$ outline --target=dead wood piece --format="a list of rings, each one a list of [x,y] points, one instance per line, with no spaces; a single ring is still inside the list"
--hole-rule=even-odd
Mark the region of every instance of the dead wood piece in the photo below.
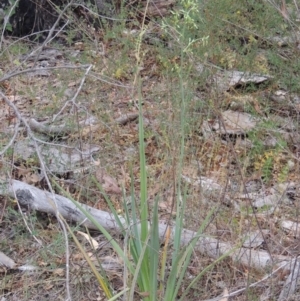
[[[289,265],[290,271],[290,273],[286,280],[282,290],[278,298],[278,301],[290,300],[290,299],[296,291],[298,286],[299,279],[300,273],[300,263],[296,261],[293,262],[292,261],[290,267]]]
[[[64,124],[56,126],[50,125],[46,125],[39,122],[32,118],[33,119],[30,119],[28,123],[32,131],[38,132],[44,134],[45,134],[51,137],[56,136],[63,136],[68,135],[74,133],[78,131],[78,127],[76,127]],[[91,131],[95,131],[99,128],[99,124],[93,117],[86,120],[82,120],[79,122],[79,126],[83,136],[84,136],[88,135]]]
[[[137,113],[130,113],[122,115],[115,120],[117,124],[121,125],[125,125],[130,122],[136,120],[139,116],[139,114]]]
[[[171,9],[174,5],[176,1],[174,0],[153,0],[147,1],[142,0],[138,0],[134,1],[130,1],[129,6],[135,8],[133,9],[137,9],[138,6],[138,11],[139,15],[143,16],[146,12],[146,17],[161,17],[166,15],[170,13]]]
[[[20,56],[20,60],[23,61],[25,60],[30,62],[34,62],[35,60],[40,61],[46,61],[55,60],[63,58],[63,53],[60,51],[56,49],[48,48],[44,49],[43,48],[42,52],[37,55],[39,53],[35,50],[34,49],[31,53],[22,55]]]
[[[10,182],[0,186],[0,194],[16,197],[20,204],[31,209],[53,214],[60,213],[65,219],[77,222],[91,229],[98,229],[95,224],[88,220],[80,208],[86,210],[101,225],[110,233],[120,232],[121,230],[113,215],[107,212],[95,209],[86,205],[78,203],[74,204],[71,200],[65,197],[47,192],[17,180],[11,180]],[[188,245],[194,239],[198,240],[195,248],[203,254],[212,258],[216,259],[225,254],[232,258],[233,261],[237,262],[249,267],[260,270],[272,266],[281,266],[284,268],[292,258],[285,256],[271,256],[267,251],[258,251],[250,248],[238,247],[235,251],[233,245],[228,243],[222,242],[215,238],[204,235],[197,237],[194,231],[182,229],[181,245]],[[159,222],[159,236],[163,241],[168,226],[165,222]],[[120,216],[121,223],[126,227],[127,225],[126,220]],[[175,233],[175,227],[171,227],[171,238],[173,238]]]
[[[58,136],[56,135],[62,136],[74,132],[75,128],[70,126],[63,125],[57,126],[53,126],[45,125],[39,122],[32,118],[33,119],[30,119],[28,123],[31,129],[32,130],[40,133],[45,134],[49,136]]]
[[[150,1],[149,4],[147,12],[147,16],[153,16],[151,17],[159,16],[163,16],[167,15],[170,11],[171,7],[175,4],[175,1],[173,0],[166,1],[164,0],[156,0],[154,1]]]
[[[11,269],[15,267],[16,265],[16,263],[10,258],[4,254],[5,253],[0,252],[0,266],[4,266],[8,268],[12,268]]]

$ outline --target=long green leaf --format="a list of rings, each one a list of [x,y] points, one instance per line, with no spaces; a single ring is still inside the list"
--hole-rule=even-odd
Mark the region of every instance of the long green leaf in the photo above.
[[[149,233],[149,228],[148,217],[149,219],[147,196],[147,185],[146,162],[145,153],[144,130],[143,119],[142,106],[141,83],[140,77],[138,79],[139,104],[139,142],[140,164],[140,207],[141,217],[141,240],[142,244],[145,244]],[[141,272],[142,270],[141,279],[143,282],[143,291],[149,291],[150,278],[149,274],[148,247],[145,250],[145,256],[143,256],[143,260],[141,264]]]
[[[129,300],[134,300],[133,296],[135,289],[135,283],[138,282],[139,284],[139,278],[141,278],[141,280],[144,280],[146,275],[148,274],[149,270],[145,271],[143,269],[143,263],[145,260],[146,251],[148,248],[148,242],[150,238],[149,234],[142,249],[141,253],[139,254],[139,258],[137,262],[136,263],[135,271],[130,291]],[[146,286],[142,281],[142,285],[138,287],[140,288],[140,293],[145,294],[146,294],[145,300],[150,301],[148,294],[150,294],[149,286],[149,282]]]
[[[159,240],[158,217],[158,199],[156,199],[154,205],[152,223],[150,231],[151,231],[149,248],[150,250],[149,255],[150,267],[150,300],[155,301],[157,300],[158,277],[158,272],[159,254],[160,244]]]

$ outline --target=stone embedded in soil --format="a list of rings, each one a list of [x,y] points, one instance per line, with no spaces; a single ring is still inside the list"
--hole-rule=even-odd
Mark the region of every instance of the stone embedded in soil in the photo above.
[[[256,126],[257,122],[254,117],[247,113],[234,111],[230,110],[226,110],[228,111],[224,111],[221,115],[221,120],[216,121],[212,128],[218,133],[222,134],[243,135],[247,132],[251,130]]]

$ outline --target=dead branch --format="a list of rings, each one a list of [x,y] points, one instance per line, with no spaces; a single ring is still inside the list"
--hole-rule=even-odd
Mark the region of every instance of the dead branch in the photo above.
[[[77,128],[74,128],[74,126],[70,126],[66,125],[65,124],[56,126],[45,124],[39,122],[33,118],[31,118],[28,122],[29,127],[30,126],[31,130],[40,133],[45,134],[49,136],[61,136],[68,135],[77,131]],[[138,113],[127,113],[129,114],[124,114],[119,117],[115,119],[115,122],[120,125],[125,125],[128,123],[137,119],[139,115]],[[85,126],[84,122],[80,122],[81,126]]]
[[[31,129],[32,130],[39,133],[46,134],[49,136],[61,136],[69,134],[77,130],[76,129],[76,128],[69,126],[64,125],[56,126],[52,126],[43,124],[39,122],[32,118],[32,119],[29,120],[28,123]]]
[[[130,122],[136,120],[139,116],[139,114],[137,113],[130,113],[122,115],[115,120],[117,124],[121,125],[125,125]]]
[[[32,68],[16,71],[9,74],[4,75],[1,79],[0,77],[0,82],[3,82],[13,77],[24,74],[42,70],[47,70],[66,69],[80,69],[87,68],[91,65],[80,65],[76,66],[70,65],[65,65],[61,66],[48,67],[38,68]]]
[[[121,230],[116,221],[113,215],[107,212],[95,209],[84,204],[77,203],[77,206],[68,198],[55,194],[55,202],[53,199],[53,194],[16,180],[12,180],[5,185],[1,185],[0,194],[13,197],[16,195],[20,205],[35,210],[52,214],[57,214],[57,212],[67,220],[74,221],[91,229],[98,229],[96,225],[89,220],[80,209],[81,208],[89,212],[98,223],[111,233],[120,233]],[[268,267],[283,267],[292,259],[286,256],[272,255],[272,257],[265,251],[260,251],[242,247],[229,254],[233,261],[258,270],[264,269]],[[182,230],[181,245],[188,245],[193,239],[197,239],[196,250],[200,251],[203,255],[216,259],[223,255],[228,253],[234,249],[233,245],[221,241],[215,238],[204,235],[197,237],[196,232],[185,229]],[[163,222],[159,222],[159,233],[160,239],[163,239],[168,225]],[[126,220],[120,216],[120,220],[126,228],[127,225]],[[171,227],[172,238],[175,232],[175,228]]]
[[[296,293],[297,288],[297,284],[299,280],[300,270],[300,265],[298,261],[295,261],[293,265],[290,269],[290,271],[289,275],[286,280],[283,286],[283,288],[278,298],[278,301],[290,300],[291,296]]]
[[[80,84],[76,92],[71,100],[65,103],[63,107],[60,110],[53,118],[52,120],[54,121],[63,111],[67,106],[70,103],[77,107],[76,100],[80,92],[81,91],[84,84],[86,78],[90,71],[92,67],[92,65],[90,64],[87,69],[84,75],[81,80]]]

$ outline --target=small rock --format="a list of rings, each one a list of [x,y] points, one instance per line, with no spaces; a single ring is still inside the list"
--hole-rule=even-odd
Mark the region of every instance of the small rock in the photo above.
[[[214,125],[212,127],[217,133],[224,134],[243,135],[248,131],[252,130],[256,125],[257,123],[254,117],[247,113],[240,112],[229,110],[227,110],[221,114],[221,116],[224,122],[221,120],[216,121]]]

